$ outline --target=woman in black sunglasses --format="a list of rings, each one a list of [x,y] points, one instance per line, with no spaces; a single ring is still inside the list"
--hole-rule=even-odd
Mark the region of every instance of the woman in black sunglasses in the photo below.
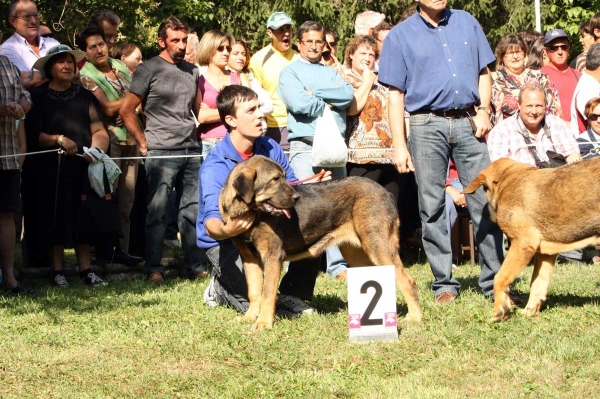
[[[225,136],[227,129],[221,121],[217,108],[216,99],[218,95],[225,86],[239,84],[250,87],[247,76],[227,69],[230,52],[235,41],[232,35],[218,30],[207,31],[202,37],[197,50],[197,63],[205,69],[197,82],[201,92],[201,98],[197,100],[201,102],[198,118],[200,125],[197,131],[197,138],[202,141],[203,154],[208,154]]]
[[[580,151],[583,158],[595,157],[600,156],[600,97],[596,97],[589,100],[586,104],[584,114],[588,123],[588,127],[577,139],[578,143],[580,143]]]

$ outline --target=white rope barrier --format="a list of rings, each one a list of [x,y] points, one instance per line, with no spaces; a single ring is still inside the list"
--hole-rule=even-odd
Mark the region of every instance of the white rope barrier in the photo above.
[[[181,155],[164,155],[148,156],[126,157],[110,157],[111,160],[137,160],[158,159],[187,158],[206,157],[208,154],[183,154]],[[60,148],[56,149],[24,153],[22,154],[6,155],[0,156],[0,159],[6,158],[37,155],[40,154],[57,152],[62,154],[65,151]],[[360,152],[364,151],[375,152],[386,152],[393,151],[393,148],[358,148],[356,149],[348,149],[349,152]],[[589,152],[591,153],[587,157],[594,154],[600,153],[600,143],[596,144],[592,142],[586,143],[579,143],[575,143],[580,146],[593,144],[597,145]],[[305,151],[282,151],[286,154],[311,153],[310,149]],[[573,143],[546,143],[555,146],[560,146],[562,145],[569,146],[573,145]],[[518,148],[536,147],[536,144],[529,144],[524,144]],[[502,147],[505,145],[497,145],[493,147]],[[83,157],[83,154],[77,154],[77,156]],[[160,150],[163,151],[172,151],[170,150]],[[182,151],[180,150],[171,150],[174,151]]]
[[[23,156],[35,155],[47,153],[56,152],[62,153],[64,151],[60,148],[56,149],[46,150],[42,151],[25,153],[21,154],[7,155],[0,156],[0,159],[7,158],[15,158]]]

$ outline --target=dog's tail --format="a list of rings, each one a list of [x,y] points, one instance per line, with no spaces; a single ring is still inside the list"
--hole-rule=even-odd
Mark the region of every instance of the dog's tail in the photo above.
[[[483,172],[482,172],[465,188],[461,192],[461,193],[466,194],[471,194],[475,192],[481,185],[486,185],[486,178]]]

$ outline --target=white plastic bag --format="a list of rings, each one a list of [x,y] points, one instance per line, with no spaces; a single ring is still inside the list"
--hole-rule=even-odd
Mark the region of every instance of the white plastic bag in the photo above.
[[[110,188],[112,194],[113,183],[122,172],[112,159],[102,151],[95,148],[90,148],[84,147],[83,149],[85,154],[86,154],[94,161],[88,165],[88,175],[90,183],[90,187],[102,198],[105,194],[103,174],[105,168]]]
[[[329,106],[325,106],[322,115],[317,118],[311,155],[312,167],[342,167],[346,165],[348,158],[348,150],[344,138],[340,132],[332,112]]]

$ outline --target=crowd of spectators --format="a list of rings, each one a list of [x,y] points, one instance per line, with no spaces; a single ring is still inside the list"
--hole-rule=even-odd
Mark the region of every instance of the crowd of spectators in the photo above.
[[[327,168],[327,177],[363,176],[378,182],[392,194],[402,215],[410,198],[419,205],[419,236],[435,277],[432,287],[437,303],[448,303],[459,295],[460,285],[453,277],[450,238],[454,206],[468,209],[475,227],[482,271],[479,284],[485,296],[492,296],[491,282],[502,261],[502,234],[485,213],[486,199],[482,192],[466,198],[459,191],[491,161],[505,156],[540,168],[548,164],[550,151],[562,155],[568,164],[600,154],[600,43],[600,13],[579,27],[584,51],[569,62],[570,39],[562,29],[552,29],[544,34],[531,30],[502,36],[493,53],[478,22],[468,13],[446,8],[446,3],[421,0],[409,7],[395,25],[381,13],[369,10],[357,15],[354,35],[341,53],[335,33],[313,20],[299,24],[282,10],[264,17],[270,44],[252,55],[243,39],[215,29],[197,35],[181,18],[169,17],[158,28],[159,55],[143,62],[140,48],[119,38],[120,18],[110,10],[98,10],[91,15],[87,27],[76,36],[77,50],[55,40],[48,28],[41,25],[36,3],[28,0],[12,0],[7,17],[15,32],[0,45],[0,150],[0,181],[6,189],[0,197],[0,247],[5,286],[13,293],[32,292],[14,278],[15,221],[22,207],[24,219],[23,247],[26,264],[52,268],[54,286],[67,287],[69,283],[62,268],[64,248],[75,248],[81,280],[91,286],[108,284],[92,268],[93,261],[142,264],[148,280],[158,284],[164,282],[163,245],[170,230],[177,230],[188,279],[211,278],[204,300],[209,306],[230,305],[242,313],[247,307],[247,293],[239,256],[227,239],[248,229],[253,221],[241,220],[229,226],[220,220],[217,199],[227,173],[237,163],[257,154],[269,156],[285,167],[288,181],[310,178],[322,169],[313,166],[310,157],[317,120],[328,107],[349,148],[347,167]],[[86,234],[85,222],[77,212],[88,187],[87,166],[95,161],[86,148],[108,153],[121,171],[110,187],[119,197],[120,237],[99,240]],[[296,316],[313,312],[303,300],[311,300],[318,259],[291,263],[277,306],[281,314]],[[325,270],[331,276],[345,280],[347,264],[336,246],[327,249]],[[136,203],[145,217],[141,227],[142,245],[133,245],[136,223],[132,217]],[[587,260],[582,254],[563,254],[566,259]],[[26,157],[20,154],[55,150]]]

